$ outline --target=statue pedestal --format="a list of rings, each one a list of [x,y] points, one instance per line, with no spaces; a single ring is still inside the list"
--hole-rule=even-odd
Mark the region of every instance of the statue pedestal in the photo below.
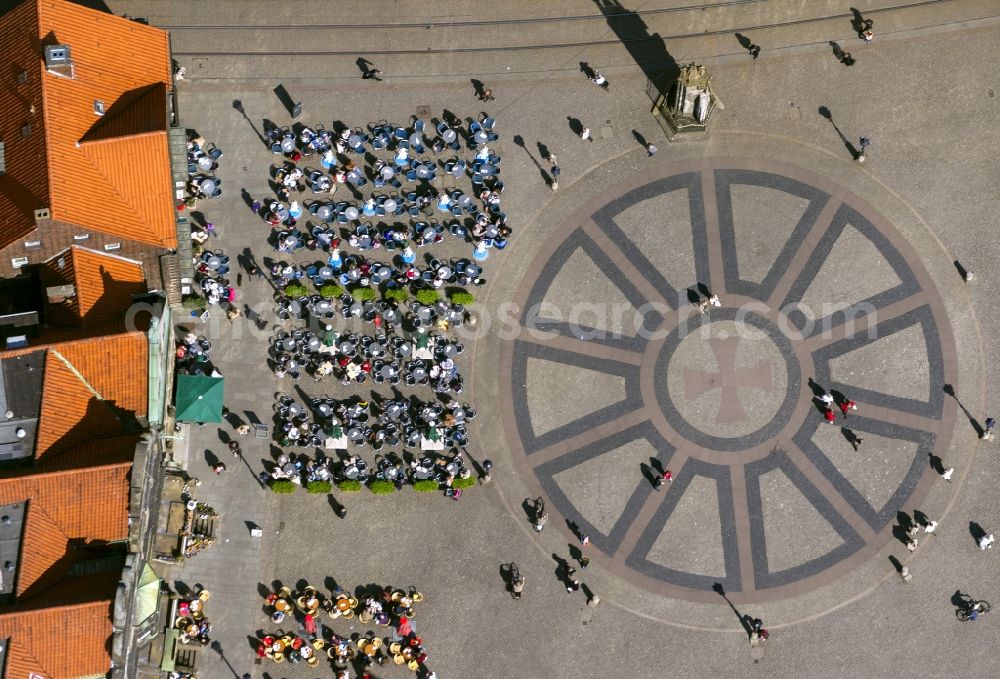
[[[703,66],[696,66],[692,63],[681,69],[679,76],[669,89],[663,91],[655,98],[652,113],[670,141],[707,139],[725,105],[711,89],[711,78]]]

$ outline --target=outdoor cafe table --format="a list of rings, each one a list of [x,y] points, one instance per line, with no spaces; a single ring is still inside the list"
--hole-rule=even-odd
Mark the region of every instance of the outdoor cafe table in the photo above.
[[[319,278],[325,280],[330,280],[333,276],[333,272],[332,268],[328,266],[324,266],[319,269],[318,274]]]
[[[291,610],[291,606],[287,600],[280,598],[275,601],[274,606],[277,611],[286,612]]]
[[[385,201],[383,205],[384,209],[385,209],[386,213],[394,212],[397,208],[397,204],[396,200],[390,198]]]
[[[216,189],[216,183],[213,179],[209,178],[204,178],[199,181],[199,186],[202,192],[206,194],[212,194]]]
[[[424,165],[421,165],[416,168],[416,176],[421,179],[425,179],[430,177],[433,173],[433,170]]]
[[[474,141],[478,144],[482,144],[488,141],[488,136],[485,131],[479,130],[474,135]]]
[[[442,135],[443,142],[450,144],[455,141],[456,137],[457,137],[456,132],[452,129],[446,129]]]
[[[295,139],[291,136],[287,136],[282,139],[281,144],[281,148],[283,152],[287,153],[291,153],[295,148]]]
[[[386,180],[392,179],[395,174],[394,170],[390,165],[386,165],[381,168],[380,173],[382,178]]]
[[[207,172],[212,169],[213,163],[212,158],[206,155],[198,158],[197,162],[197,166],[199,170]]]
[[[350,220],[354,220],[358,218],[359,212],[357,208],[353,206],[348,206],[344,212],[345,216]]]
[[[316,213],[317,217],[322,220],[329,221],[333,214],[333,210],[331,206],[327,205],[323,205],[318,208]]]

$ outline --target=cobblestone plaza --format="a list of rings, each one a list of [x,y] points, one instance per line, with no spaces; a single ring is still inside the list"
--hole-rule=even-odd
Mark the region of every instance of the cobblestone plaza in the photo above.
[[[867,46],[852,29],[850,9],[823,0],[802,23],[789,2],[737,3],[695,11],[668,0],[632,8],[573,0],[562,6],[394,3],[392,13],[358,1],[290,7],[253,2],[121,1],[107,4],[170,30],[174,56],[188,75],[178,86],[182,123],[223,148],[224,196],[198,206],[219,232],[212,248],[269,258],[268,227],[250,213],[242,195],[267,196],[272,152],[257,135],[264,121],[293,122],[273,90],[281,84],[302,107],[301,122],[363,126],[370,121],[487,114],[497,117],[511,244],[483,263],[486,286],[477,290],[477,326],[465,340],[463,399],[477,408],[468,456],[493,461],[492,483],[468,489],[459,502],[407,489],[387,496],[333,492],[349,515],[339,520],[323,495],[270,493],[256,479],[274,453],[269,440],[246,438],[242,462],[217,477],[208,467],[233,432],[226,424],[186,430],[187,470],[203,481],[199,498],[218,508],[224,521],[219,543],[171,572],[172,585],[210,589],[218,650],[201,653],[200,677],[333,677],[329,666],[255,664],[254,637],[272,627],[261,598],[276,583],[415,586],[427,597],[414,621],[439,677],[759,676],[934,677],[999,670],[990,615],[973,625],[956,622],[952,598],[957,589],[989,601],[997,595],[997,555],[977,548],[972,525],[994,531],[1000,518],[995,443],[979,440],[980,425],[997,409],[987,370],[998,357],[996,220],[1000,129],[996,98],[1000,23],[995,2],[869,3],[859,9],[875,20],[876,39]],[[240,303],[262,311],[268,330],[216,314],[196,331],[211,338],[230,410],[269,420],[275,393],[298,388],[267,366],[275,292],[263,281],[242,276]],[[607,14],[631,12],[649,35],[663,36],[670,60],[706,64],[724,107],[708,140],[668,142],[650,112],[649,64]],[[560,559],[570,560],[584,533],[591,564],[576,575],[602,602],[594,609],[560,583]],[[898,526],[917,511],[941,524],[909,553]],[[859,406],[829,426],[815,398],[826,391]],[[747,643],[743,615],[763,619],[771,637],[762,650]],[[524,597],[512,600],[500,568],[512,561],[526,578]],[[528,500],[543,497],[551,518],[544,532],[532,531]],[[444,242],[438,257],[470,257],[470,243]],[[587,82],[580,61],[608,76],[609,92]],[[383,70],[381,82],[360,79],[359,55]],[[325,40],[310,24],[358,26]],[[545,14],[601,19],[516,24]],[[753,60],[733,35],[742,32],[763,48]],[[367,630],[354,619],[330,623],[338,634]],[[496,101],[479,102],[470,78],[492,88]],[[857,59],[847,68],[832,55],[831,40]],[[873,140],[864,164],[854,161],[861,135]],[[722,305],[702,313],[694,303],[711,292]],[[559,191],[550,189],[550,154],[558,155]],[[413,673],[390,664],[372,674],[391,678]],[[658,489],[654,478],[668,468],[674,480]],[[911,583],[897,576],[897,563],[911,568]],[[593,142],[578,137],[578,124],[593,130]],[[340,398],[335,382],[321,390]],[[938,472],[954,467],[950,484]]]

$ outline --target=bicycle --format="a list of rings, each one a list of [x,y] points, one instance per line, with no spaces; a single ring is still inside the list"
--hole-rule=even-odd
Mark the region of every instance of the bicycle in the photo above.
[[[957,619],[961,621],[977,620],[978,616],[987,613],[991,610],[991,604],[983,599],[979,601],[971,601],[963,608],[959,608],[956,612]]]

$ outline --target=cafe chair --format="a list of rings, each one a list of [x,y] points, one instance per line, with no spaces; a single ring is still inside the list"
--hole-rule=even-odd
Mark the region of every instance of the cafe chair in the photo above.
[[[274,661],[279,663],[284,661],[285,657],[283,652],[277,652],[279,653],[274,653],[272,657]]]
[[[394,654],[399,654],[402,649],[402,644],[399,642],[391,642],[388,647],[389,651]]]
[[[419,668],[419,663],[417,660],[413,659],[408,662],[407,665],[409,669],[416,672]]]
[[[325,647],[326,643],[323,639],[317,638],[312,641],[312,645],[314,649],[318,651],[322,651]]]
[[[308,657],[306,661],[309,666],[314,667],[318,666],[319,662],[319,659],[314,655],[312,655]]]
[[[405,660],[405,659],[401,654],[397,653],[396,652],[393,656],[393,660],[395,664],[400,665],[404,664]]]

